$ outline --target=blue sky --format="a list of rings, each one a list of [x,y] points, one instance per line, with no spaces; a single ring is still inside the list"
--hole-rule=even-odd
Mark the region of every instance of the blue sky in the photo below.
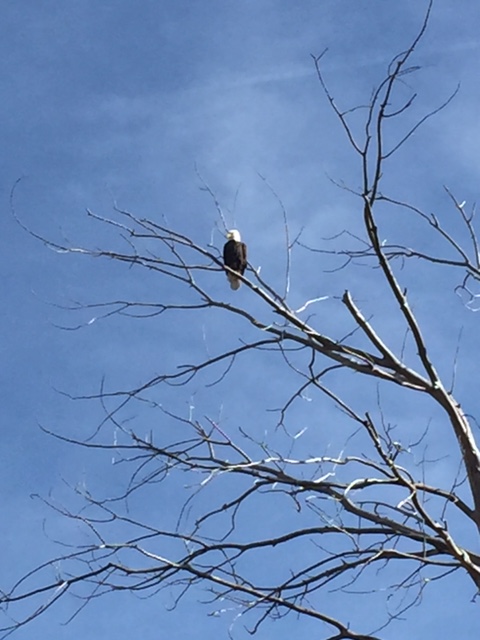
[[[94,402],[71,402],[56,390],[79,395],[97,392],[103,375],[110,389],[134,385],[153,374],[217,350],[245,328],[237,321],[226,322],[205,314],[187,324],[178,316],[146,321],[112,318],[72,332],[61,328],[88,322],[94,311],[69,312],[61,307],[120,298],[156,301],[177,293],[170,284],[115,264],[52,252],[22,230],[10,214],[9,196],[16,179],[22,178],[14,196],[17,214],[29,228],[45,237],[93,247],[117,246],[111,230],[86,217],[85,208],[109,216],[115,203],[141,217],[160,218],[202,244],[222,244],[215,207],[201,186],[197,171],[217,195],[230,226],[238,226],[249,245],[251,259],[273,285],[281,287],[284,273],[282,211],[260,173],[285,204],[293,236],[304,228],[303,242],[314,245],[350,225],[357,201],[331,183],[329,177],[356,186],[361,182],[358,164],[320,90],[310,55],[330,48],[323,67],[332,92],[345,108],[366,103],[391,58],[409,44],[422,20],[426,3],[415,0],[254,1],[117,0],[5,1],[0,26],[1,128],[0,189],[1,294],[4,302],[0,328],[2,409],[0,538],[4,549],[0,573],[6,584],[59,551],[54,539],[81,539],[81,534],[32,495],[49,496],[66,505],[72,498],[66,483],[108,492],[122,477],[105,458],[59,444],[39,431],[39,423],[69,436],[88,437],[102,413]],[[449,211],[443,184],[470,205],[478,198],[479,9],[476,0],[436,1],[428,31],[414,60],[424,69],[410,80],[419,95],[411,118],[437,107],[461,84],[459,95],[448,108],[426,124],[389,164],[386,182],[394,194],[433,211]],[[175,612],[167,614],[168,593],[143,602],[120,593],[93,603],[67,626],[62,624],[76,608],[72,597],[16,636],[22,640],[47,634],[60,640],[86,637],[200,638],[226,633],[224,621],[208,617],[192,592]],[[405,285],[417,286],[416,309],[432,337],[432,348],[447,376],[451,370],[459,333],[463,329],[457,381],[459,399],[475,414],[476,315],[466,311],[452,292],[452,278],[433,284],[429,269],[423,276],[405,269]],[[266,359],[261,369],[239,368],[243,388],[204,389],[208,375],[188,390],[162,396],[161,401],[181,412],[192,401],[200,414],[223,415],[227,424],[261,421],[263,430],[273,434],[274,420],[264,409],[279,406],[291,380]],[[327,335],[341,323],[336,299],[349,286],[395,336],[395,325],[379,293],[372,291],[367,270],[326,274],[331,258],[300,252],[293,257],[292,306],[297,309],[310,297],[329,296],[317,314]],[[410,621],[386,637],[471,637],[480,628],[469,584],[458,581],[454,613],[444,609],[450,602],[448,590],[429,593]],[[290,620],[268,628],[279,638],[316,633],[313,623]],[[335,453],[343,436],[324,432],[315,439],[316,446]],[[429,449],[434,457],[453,444],[445,428]],[[392,395],[400,420],[411,423],[418,413]],[[295,417],[313,427],[319,411],[313,407]],[[409,234],[401,218],[390,225],[390,233]],[[231,295],[220,273],[215,295]],[[439,482],[455,463],[438,464]],[[176,502],[176,495],[166,495],[165,511]],[[449,289],[439,304],[437,285]],[[150,425],[151,418],[140,415],[140,425]]]

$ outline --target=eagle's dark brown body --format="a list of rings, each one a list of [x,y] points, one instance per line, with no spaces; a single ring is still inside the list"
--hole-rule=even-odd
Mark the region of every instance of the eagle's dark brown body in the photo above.
[[[227,238],[231,238],[225,243],[223,251],[224,264],[231,269],[243,275],[247,265],[247,249],[245,244],[236,238],[240,237],[239,232],[228,232]],[[227,277],[230,283],[231,288],[235,290],[239,288],[241,283],[240,279],[230,272],[227,271]]]

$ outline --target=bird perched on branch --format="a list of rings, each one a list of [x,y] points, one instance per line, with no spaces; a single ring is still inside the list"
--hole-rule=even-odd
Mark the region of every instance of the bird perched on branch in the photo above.
[[[223,251],[224,265],[237,272],[242,275],[243,275],[247,265],[247,251],[246,244],[241,241],[241,236],[239,231],[235,229],[227,232],[227,242],[225,243]],[[232,289],[236,290],[240,287],[241,281],[236,275],[228,271],[226,274]]]

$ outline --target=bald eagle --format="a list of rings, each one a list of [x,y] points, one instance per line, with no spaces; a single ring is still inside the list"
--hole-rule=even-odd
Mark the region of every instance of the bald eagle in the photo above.
[[[223,251],[224,264],[231,269],[243,275],[247,265],[247,249],[245,244],[241,240],[241,236],[239,231],[235,229],[227,232],[227,241],[224,246]],[[240,286],[241,282],[239,278],[234,274],[227,271],[226,275],[233,290],[237,290]]]

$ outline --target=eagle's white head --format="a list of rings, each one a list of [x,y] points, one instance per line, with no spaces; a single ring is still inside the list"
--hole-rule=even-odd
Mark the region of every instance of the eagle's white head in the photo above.
[[[232,230],[227,231],[227,240],[233,240],[236,242],[241,242],[241,236],[240,232],[236,229],[232,229]]]

